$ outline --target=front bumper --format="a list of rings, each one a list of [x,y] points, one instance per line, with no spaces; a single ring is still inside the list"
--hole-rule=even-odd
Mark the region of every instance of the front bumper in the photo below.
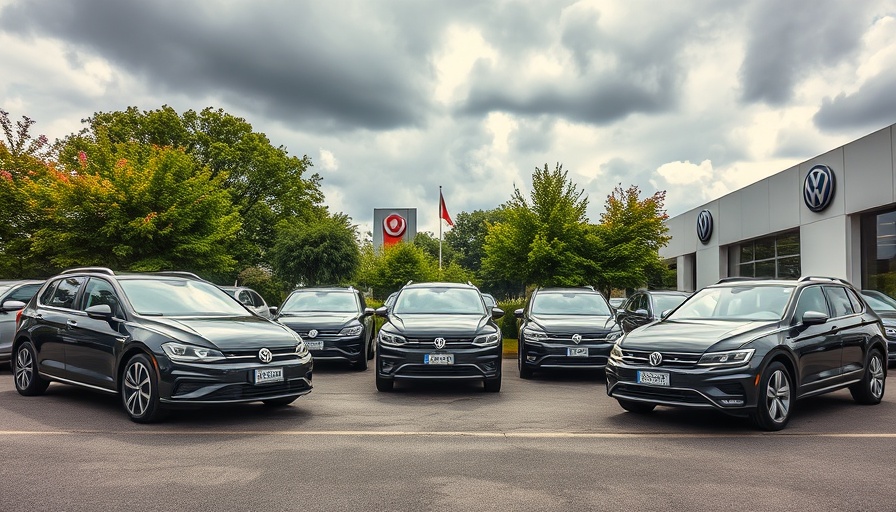
[[[888,363],[891,365],[896,364],[896,339],[887,338]]]
[[[173,362],[163,357],[157,357],[159,364],[159,381],[160,401],[167,405],[186,404],[218,404],[248,402],[300,396],[307,394],[312,391],[312,376],[313,362],[310,354],[304,357],[266,364],[242,362],[230,362],[199,364],[193,364]],[[283,368],[283,381],[255,384],[255,370],[265,370]]]
[[[628,365],[611,359],[606,366],[606,378],[607,394],[613,398],[668,406],[711,409],[716,409],[732,415],[744,416],[756,406],[758,397],[755,382],[758,370],[749,365],[732,368],[686,368],[688,369]],[[669,386],[638,383],[638,373],[642,371],[669,374]]]
[[[610,352],[616,342],[590,343],[562,343],[554,342],[550,343],[536,342],[523,338],[521,342],[523,347],[522,365],[533,370],[556,368],[574,368],[603,369],[607,364]],[[583,356],[581,348],[586,350]]]
[[[430,379],[447,380],[476,380],[500,378],[502,348],[500,342],[496,347],[442,349],[415,347],[396,347],[378,343],[377,372],[380,377],[398,380]],[[426,364],[425,357],[430,354],[453,354],[453,364]]]

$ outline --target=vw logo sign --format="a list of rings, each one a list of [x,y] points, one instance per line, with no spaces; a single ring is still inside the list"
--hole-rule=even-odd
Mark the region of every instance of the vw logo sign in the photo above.
[[[435,348],[440,349],[444,348],[446,344],[446,340],[444,338],[438,337],[440,338],[435,338],[434,343]]]
[[[705,209],[700,211],[697,218],[696,229],[698,238],[703,244],[707,244],[711,237],[713,229],[713,221],[711,212]]]
[[[311,329],[308,333],[309,338],[316,338],[319,333],[316,329]]]
[[[579,344],[582,340],[582,336],[579,334],[573,334],[572,336],[572,340],[574,343]]]
[[[835,180],[833,172],[830,167],[823,165],[816,165],[810,169],[804,181],[803,197],[806,205],[812,212],[821,212],[829,206],[834,196],[835,188]]]
[[[273,355],[271,351],[267,348],[263,348],[259,350],[258,356],[259,360],[263,363],[270,363],[273,359]]]
[[[401,216],[397,214],[391,214],[384,219],[383,224],[384,232],[388,235],[394,237],[399,237],[403,235],[407,226],[406,220]]]
[[[658,352],[654,352],[649,355],[649,363],[653,366],[659,366],[662,362],[662,354]]]

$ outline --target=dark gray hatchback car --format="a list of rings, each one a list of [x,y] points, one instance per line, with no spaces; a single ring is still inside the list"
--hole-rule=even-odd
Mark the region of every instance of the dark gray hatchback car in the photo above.
[[[760,429],[773,430],[783,429],[790,419],[796,400],[848,387],[855,401],[862,404],[878,404],[884,395],[887,366],[887,345],[881,321],[847,282],[832,278],[804,277],[797,281],[775,280],[732,280],[707,287],[695,293],[666,318],[627,333],[615,344],[606,368],[607,393],[626,410],[643,413],[652,411],[657,405],[714,409],[733,415],[748,416]]]

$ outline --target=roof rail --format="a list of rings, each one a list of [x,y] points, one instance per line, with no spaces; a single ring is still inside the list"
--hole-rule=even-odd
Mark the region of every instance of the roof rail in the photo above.
[[[194,273],[185,271],[157,271],[152,274],[159,275],[164,275],[180,277],[184,277],[196,280],[203,281],[207,281]]]
[[[114,271],[106,267],[78,267],[64,270],[59,274],[83,273],[87,272],[100,273],[108,275],[115,275]]]
[[[817,280],[822,281],[839,282],[839,283],[851,285],[847,280],[840,278],[824,276],[815,276],[809,275],[811,276],[803,276],[799,278],[798,282],[811,281]]]
[[[746,281],[762,280],[773,279],[768,277],[760,277],[738,276],[731,276],[733,277],[728,277],[718,280],[716,284],[719,284],[731,282]]]
[[[591,291],[595,291],[595,289],[593,285],[584,285],[584,287],[591,290]]]
[[[408,280],[406,284],[404,285],[407,286],[413,283],[415,281],[411,280]]]

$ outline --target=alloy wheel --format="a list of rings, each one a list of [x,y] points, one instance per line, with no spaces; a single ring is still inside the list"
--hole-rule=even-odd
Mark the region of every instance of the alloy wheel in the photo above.
[[[137,360],[132,362],[126,369],[125,380],[123,388],[125,406],[132,417],[142,417],[149,408],[152,390],[152,384],[149,369],[142,361]]]
[[[34,373],[34,360],[30,352],[27,348],[23,347],[17,352],[15,368],[15,378],[18,389],[27,389],[30,385],[32,381]]]
[[[869,368],[870,374],[869,390],[876,399],[881,399],[884,389],[884,382],[885,376],[882,362],[880,357],[875,353],[870,362]]]
[[[791,391],[788,377],[783,370],[777,369],[772,375],[768,382],[766,393],[766,405],[770,419],[776,423],[780,423],[786,420],[789,414],[791,402]]]

